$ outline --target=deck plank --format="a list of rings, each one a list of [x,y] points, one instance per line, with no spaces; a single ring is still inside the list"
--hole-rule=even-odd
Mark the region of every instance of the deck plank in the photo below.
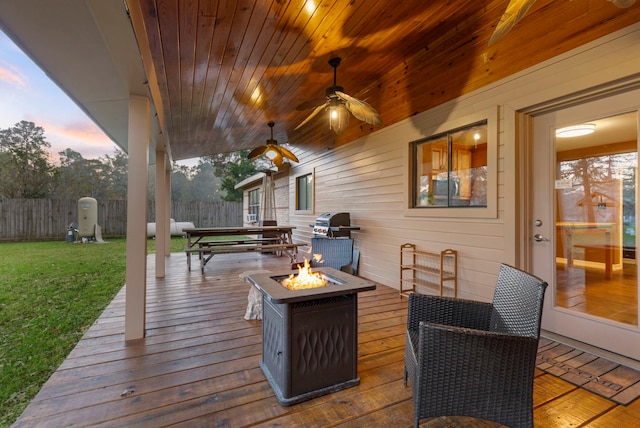
[[[153,275],[154,258],[150,255],[147,297],[147,337],[138,341],[124,343],[124,290],[120,292],[52,376],[16,423],[15,427],[80,425],[103,426],[218,426],[233,427],[256,426],[360,427],[365,426],[409,427],[414,424],[410,389],[403,387],[404,334],[406,323],[407,299],[399,299],[397,290],[383,286],[358,294],[358,367],[359,385],[288,407],[280,406],[259,365],[262,349],[261,321],[243,319],[250,285],[239,277],[243,271],[265,269],[280,271],[289,267],[289,258],[258,254],[217,255],[204,274],[188,271],[183,253],[167,258],[167,278],[157,279]],[[640,401],[625,407],[580,388],[551,374],[536,369],[534,384],[535,426],[634,426],[640,421]],[[496,427],[494,423],[458,417],[443,417],[422,421],[421,427]],[[566,355],[567,365],[579,355],[556,345],[546,350],[550,356]]]
[[[561,426],[569,426],[576,427],[583,426],[587,423],[603,415],[607,412],[616,407],[616,403],[589,392],[583,389],[577,388],[570,392],[561,396],[534,409],[534,418],[536,426],[544,427],[559,426],[558,421],[562,421]]]

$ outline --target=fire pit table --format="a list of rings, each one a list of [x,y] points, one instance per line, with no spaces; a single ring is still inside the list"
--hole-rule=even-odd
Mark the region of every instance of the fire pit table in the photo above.
[[[247,276],[248,280],[261,291],[263,298],[263,338],[261,367],[280,403],[287,406],[356,385],[360,382],[357,371],[357,292],[376,289],[374,283],[332,268],[318,268],[313,271],[324,274],[328,282],[326,286],[296,290],[289,290],[279,282],[294,272],[272,273],[258,273]]]

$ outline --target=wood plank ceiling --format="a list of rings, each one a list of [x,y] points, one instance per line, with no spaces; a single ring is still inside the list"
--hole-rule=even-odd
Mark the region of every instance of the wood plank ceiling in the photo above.
[[[620,8],[605,0],[538,0],[519,23],[505,36],[489,48],[488,40],[509,2],[505,0],[476,1],[472,0],[429,1],[329,0],[127,0],[129,11],[163,132],[174,160],[254,148],[269,138],[268,121],[275,121],[274,138],[296,153],[344,144],[379,129],[352,118],[346,132],[337,138],[329,129],[326,117],[319,115],[303,127],[294,130],[311,112],[313,107],[325,101],[325,89],[333,84],[333,70],[327,62],[333,57],[343,58],[337,72],[337,82],[347,94],[366,101],[377,109],[386,127],[640,20],[640,3],[627,8]]]

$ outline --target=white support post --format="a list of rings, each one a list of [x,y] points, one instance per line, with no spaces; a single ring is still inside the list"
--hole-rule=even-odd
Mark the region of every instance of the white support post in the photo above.
[[[164,208],[166,211],[165,218],[168,225],[170,221],[171,209],[171,165],[168,156],[165,159],[165,200]],[[171,251],[171,238],[170,234],[166,237],[165,244],[165,255],[170,257]]]
[[[145,338],[146,309],[146,240],[148,173],[148,160],[150,128],[150,110],[149,101],[146,97],[129,96],[128,150],[127,238],[126,243],[126,274],[125,341]]]
[[[156,149],[155,181],[156,179],[155,200],[155,211],[156,233],[155,274],[156,278],[163,278],[165,275],[165,255],[167,238],[170,237],[170,224],[169,220],[166,216],[166,205],[165,198],[167,197],[166,184],[166,176],[165,172],[166,166],[166,152]]]

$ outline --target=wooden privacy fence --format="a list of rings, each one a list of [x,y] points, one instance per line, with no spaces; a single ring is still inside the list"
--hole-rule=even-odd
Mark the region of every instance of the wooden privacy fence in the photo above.
[[[65,240],[68,227],[72,222],[78,223],[78,200],[34,199],[0,199],[0,241],[20,241]],[[171,218],[178,222],[192,222],[197,227],[235,227],[242,226],[242,203],[221,201],[173,201],[171,205]],[[122,237],[126,235],[126,222],[127,200],[111,200],[103,201],[97,200],[97,216],[103,237]],[[147,222],[155,222],[155,201],[149,201]]]

